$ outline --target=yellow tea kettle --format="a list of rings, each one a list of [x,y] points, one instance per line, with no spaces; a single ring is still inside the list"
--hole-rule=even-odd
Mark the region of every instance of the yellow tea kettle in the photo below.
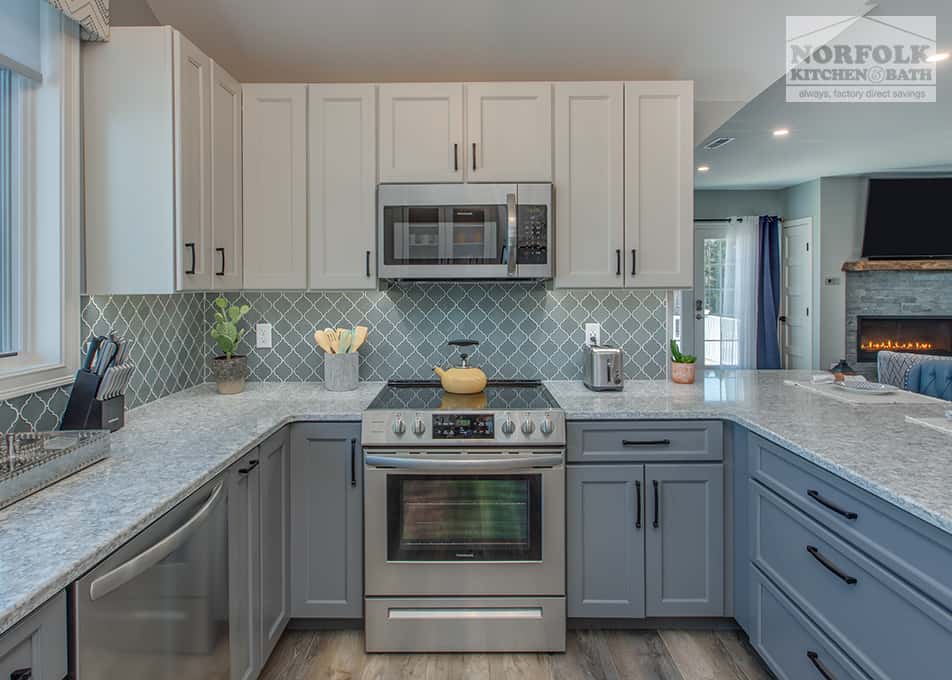
[[[457,394],[475,394],[483,391],[487,383],[487,377],[481,369],[469,366],[467,362],[470,353],[460,352],[460,365],[445,370],[439,367],[433,369],[440,378],[443,389],[447,392]],[[462,348],[478,346],[479,342],[472,340],[451,340],[447,345]]]

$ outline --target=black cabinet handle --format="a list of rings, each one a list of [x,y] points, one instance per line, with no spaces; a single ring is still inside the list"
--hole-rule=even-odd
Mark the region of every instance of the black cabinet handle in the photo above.
[[[654,495],[654,514],[653,527],[657,529],[660,525],[659,524],[659,502],[660,488],[658,480],[652,480]]]
[[[191,251],[191,267],[185,271],[185,274],[194,275],[196,272],[196,250],[194,241],[193,242],[185,243],[185,247]]]
[[[635,527],[640,530],[642,522],[641,515],[642,514],[641,509],[642,502],[641,497],[641,482],[636,480],[635,484],[636,494],[636,518]]]
[[[834,512],[850,520],[854,520],[858,518],[858,514],[855,512],[846,510],[839,506],[835,503],[822,497],[817,490],[809,489],[806,494],[821,505]]]
[[[351,487],[357,487],[356,466],[356,447],[357,439],[351,439]]]
[[[476,154],[476,149],[477,147],[476,142],[472,142],[472,171],[476,171],[477,167]]]
[[[836,680],[836,678],[825,666],[819,659],[819,655],[815,651],[807,651],[808,658],[820,674],[825,680]]]
[[[808,545],[806,549],[819,563],[832,573],[849,585],[853,585],[857,583],[857,578],[848,575],[822,554],[816,547]]]
[[[221,256],[221,267],[220,271],[216,272],[216,276],[224,276],[226,268],[225,253],[225,248],[220,247],[215,249]]]
[[[616,276],[621,276],[621,250],[616,248]]]
[[[32,675],[32,668],[24,668],[11,671],[10,676],[9,675],[10,680],[31,680],[33,676]]]
[[[459,172],[458,157],[458,143],[454,143],[453,147],[454,155],[454,172]]]
[[[670,446],[671,442],[669,439],[662,439],[658,440],[622,440],[622,447],[654,446]]]
[[[366,250],[365,253],[365,272],[367,277],[371,277],[371,250]]]
[[[247,474],[249,473],[258,466],[259,462],[258,460],[253,460],[249,462],[249,463],[247,468],[242,468],[238,470],[238,474]]]
[[[631,273],[633,276],[636,275],[637,270],[636,266],[637,262],[637,253],[636,249],[632,249],[631,252],[632,262],[631,269]]]

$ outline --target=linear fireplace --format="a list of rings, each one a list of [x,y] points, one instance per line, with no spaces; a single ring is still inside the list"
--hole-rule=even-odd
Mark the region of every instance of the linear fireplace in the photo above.
[[[879,350],[884,350],[941,355],[952,355],[952,317],[922,316],[859,316],[857,320],[857,359],[861,362],[874,362]]]

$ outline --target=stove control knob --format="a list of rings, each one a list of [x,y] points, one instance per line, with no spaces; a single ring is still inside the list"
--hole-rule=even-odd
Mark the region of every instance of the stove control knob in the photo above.
[[[513,420],[507,415],[505,420],[501,424],[500,428],[503,434],[507,436],[514,434],[516,426]]]
[[[402,417],[398,416],[393,420],[392,426],[392,430],[395,435],[403,435],[406,431],[406,425]]]
[[[535,426],[533,421],[528,417],[526,417],[521,426],[522,433],[528,436],[534,432]]]
[[[417,417],[414,422],[412,430],[415,435],[419,436],[423,435],[426,431],[426,426],[423,418]]]
[[[548,436],[552,434],[554,430],[554,426],[551,416],[546,415],[542,421],[540,425],[540,431],[544,436]]]

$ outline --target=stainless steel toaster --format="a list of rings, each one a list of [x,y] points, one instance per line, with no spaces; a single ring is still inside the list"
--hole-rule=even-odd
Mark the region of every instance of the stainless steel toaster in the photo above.
[[[600,345],[585,345],[584,351],[583,384],[591,390],[598,391],[623,390],[624,378],[623,355],[621,348],[617,347]]]

